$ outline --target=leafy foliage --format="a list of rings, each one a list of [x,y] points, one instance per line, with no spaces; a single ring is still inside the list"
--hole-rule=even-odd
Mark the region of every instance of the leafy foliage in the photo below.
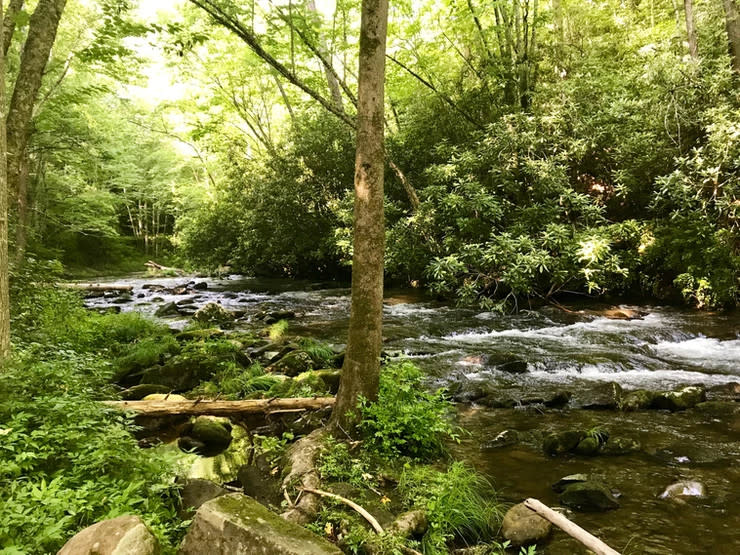
[[[449,419],[451,404],[446,401],[442,390],[430,394],[422,385],[422,375],[419,369],[411,363],[405,361],[385,366],[381,372],[379,394],[377,402],[372,403],[362,400],[360,406],[362,417],[359,429],[370,449],[386,457],[408,456],[414,459],[427,459],[437,457],[445,452],[444,441],[457,439],[457,432]]]

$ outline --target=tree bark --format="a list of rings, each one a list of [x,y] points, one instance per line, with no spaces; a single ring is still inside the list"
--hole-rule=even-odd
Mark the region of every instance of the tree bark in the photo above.
[[[15,30],[16,20],[17,15],[22,9],[24,4],[24,0],[11,0],[5,13],[4,18],[0,18],[3,22],[2,33],[2,41],[3,55],[7,56],[7,53],[12,42],[13,35]]]
[[[684,0],[684,7],[688,42],[689,48],[689,53],[692,59],[698,60],[698,49],[697,38],[693,8],[693,0]]]
[[[320,60],[322,63],[330,93],[334,103],[340,111],[344,111],[342,96],[338,79],[331,62],[331,56],[322,37],[319,34],[317,47],[318,51],[321,55]],[[307,5],[308,9],[315,13],[319,13],[316,7],[314,0],[308,0]]]
[[[3,77],[0,81],[0,133],[0,360],[4,360],[9,355],[10,349],[10,317],[9,294],[8,228],[8,198],[6,152],[5,97],[5,81]],[[5,54],[3,51],[0,55],[0,76],[5,76]],[[3,15],[3,5],[0,1],[0,20]]]
[[[723,0],[725,15],[726,29],[728,40],[728,48],[731,61],[731,66],[734,72],[740,74],[740,9],[737,4],[736,0]]]
[[[22,52],[19,72],[17,77],[8,111],[6,123],[7,139],[7,171],[8,189],[18,204],[19,212],[25,208],[27,190],[22,185],[24,159],[31,131],[31,124],[34,106],[42,83],[44,73],[55,39],[62,13],[66,4],[66,0],[41,0],[29,21],[28,36]],[[20,233],[24,233],[25,229],[19,221]],[[23,236],[20,245],[26,243]]]
[[[347,347],[337,399],[331,421],[332,426],[347,430],[358,418],[357,406],[360,396],[375,402],[378,393],[382,336],[384,230],[383,191],[384,167],[384,99],[385,53],[388,7],[388,0],[362,0],[359,68],[358,119],[355,177],[354,226],[351,307]]]

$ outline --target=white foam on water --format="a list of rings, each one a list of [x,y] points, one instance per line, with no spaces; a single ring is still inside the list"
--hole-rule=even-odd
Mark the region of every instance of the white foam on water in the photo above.
[[[653,346],[652,350],[658,355],[677,360],[683,360],[688,361],[692,364],[710,368],[722,368],[735,369],[736,373],[740,374],[740,339],[732,340],[721,340],[714,338],[699,337],[679,342],[660,342]]]
[[[400,317],[416,315],[435,315],[443,311],[439,308],[434,308],[426,306],[420,303],[399,303],[392,305],[384,305],[383,309],[385,314]]]

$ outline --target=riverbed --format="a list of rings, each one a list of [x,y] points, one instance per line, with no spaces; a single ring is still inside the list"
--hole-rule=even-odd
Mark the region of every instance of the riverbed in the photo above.
[[[628,413],[611,410],[582,410],[605,383],[615,382],[625,389],[672,390],[689,385],[704,385],[710,399],[735,400],[727,386],[740,380],[740,318],[739,314],[706,313],[659,306],[621,307],[642,314],[639,319],[617,320],[605,317],[598,305],[569,306],[573,313],[549,307],[507,315],[460,308],[431,299],[416,290],[388,290],[384,311],[384,348],[388,356],[408,356],[427,372],[429,388],[447,387],[459,402],[458,423],[466,432],[452,451],[490,477],[503,501],[515,503],[531,496],[555,507],[559,499],[549,486],[567,474],[586,473],[606,483],[618,496],[620,508],[606,513],[576,513],[569,516],[623,553],[735,554],[740,552],[740,420],[737,411],[722,414],[693,410],[673,413],[651,410]],[[165,303],[176,302],[184,314],[165,319],[172,328],[182,328],[189,320],[187,314],[211,301],[239,314],[238,328],[258,330],[265,326],[253,316],[266,309],[295,311],[288,333],[317,338],[341,347],[346,339],[350,299],[347,284],[252,279],[234,275],[220,279],[131,277],[103,281],[133,287],[130,297],[112,295],[87,299],[91,308],[119,307],[152,315]],[[640,442],[638,453],[610,457],[546,456],[541,449],[542,438],[549,432],[593,428],[607,429],[610,434]],[[678,502],[658,498],[667,485],[682,479],[696,480],[706,485],[707,496]],[[560,555],[586,552],[561,533],[537,552]],[[480,390],[514,401],[514,408],[490,408],[477,401]],[[502,448],[486,448],[486,443],[504,430],[517,430],[520,441]],[[553,409],[526,400],[549,399],[565,391],[571,399],[563,408]],[[154,286],[172,288],[192,280],[205,284],[206,288],[175,295]],[[511,359],[517,364],[500,364]]]

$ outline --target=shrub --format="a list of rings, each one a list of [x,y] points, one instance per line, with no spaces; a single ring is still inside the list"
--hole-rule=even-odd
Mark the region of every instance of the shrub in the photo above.
[[[440,455],[445,452],[444,440],[457,440],[457,431],[450,421],[449,416],[451,405],[445,398],[442,390],[432,393],[427,392],[422,384],[422,375],[419,369],[410,362],[404,361],[387,366],[381,372],[378,402],[370,403],[363,399],[360,404],[362,418],[359,428],[369,447],[384,457],[407,456],[416,459],[429,459]]]

